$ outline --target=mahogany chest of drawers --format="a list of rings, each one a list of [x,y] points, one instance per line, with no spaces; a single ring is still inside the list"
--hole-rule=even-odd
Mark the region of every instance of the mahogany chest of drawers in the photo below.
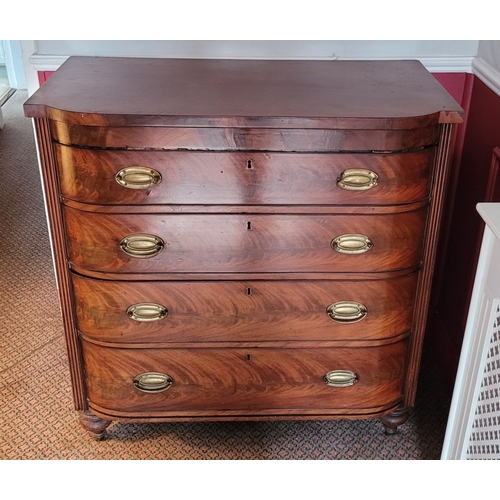
[[[111,421],[139,421],[381,418],[387,432],[396,432],[414,401],[454,125],[461,121],[461,109],[419,62],[180,60],[72,57],[25,103],[25,113],[34,119],[68,351],[75,406],[83,426],[99,439]]]

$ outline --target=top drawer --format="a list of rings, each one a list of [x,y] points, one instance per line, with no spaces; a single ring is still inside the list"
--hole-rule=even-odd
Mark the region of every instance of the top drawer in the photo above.
[[[439,125],[430,117],[421,117],[425,123],[423,127],[417,128],[421,123],[416,124],[413,119],[400,121],[396,119],[378,120],[369,119],[369,126],[365,129],[360,121],[347,118],[341,119],[346,128],[321,129],[315,128],[279,128],[258,126],[260,120],[254,121],[247,127],[216,127],[211,119],[202,126],[185,127],[181,126],[147,126],[148,119],[142,115],[127,117],[136,124],[116,126],[91,126],[51,120],[50,127],[52,138],[57,143],[67,145],[76,145],[87,148],[134,150],[157,150],[221,151],[330,152],[405,151],[418,149],[436,144],[439,139]],[[103,125],[109,120],[109,115],[94,116]],[[198,122],[197,116],[185,117],[188,122]],[[298,119],[303,124],[309,120]],[[159,117],[160,122],[167,117]]]
[[[91,150],[55,145],[60,176],[61,194],[66,198],[81,202],[101,204],[136,204],[141,205],[162,204],[285,205],[301,205],[305,204],[326,205],[348,204],[353,205],[389,205],[412,202],[427,198],[429,191],[429,179],[435,152],[434,148],[408,153],[391,154],[303,153],[131,151]]]

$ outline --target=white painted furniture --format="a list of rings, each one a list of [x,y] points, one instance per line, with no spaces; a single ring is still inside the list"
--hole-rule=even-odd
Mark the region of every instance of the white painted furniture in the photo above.
[[[500,459],[500,226],[500,203],[479,203],[476,208],[486,224],[464,338],[460,360],[441,459],[445,460],[470,459]]]

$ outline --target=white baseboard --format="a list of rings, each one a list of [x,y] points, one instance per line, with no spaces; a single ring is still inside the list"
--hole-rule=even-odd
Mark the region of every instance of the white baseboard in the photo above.
[[[406,57],[359,57],[357,58],[338,58],[338,60],[393,60],[418,59],[426,68],[430,73],[472,73],[472,65],[473,57],[422,57],[416,58]]]
[[[472,65],[472,72],[486,85],[493,91],[500,96],[500,72],[491,67],[491,66],[482,59],[478,58],[474,58]]]
[[[464,72],[471,73],[472,69],[473,57],[423,57],[418,58],[427,69],[431,72]],[[69,56],[48,55],[34,54],[28,59],[36,71],[55,71]],[[325,60],[348,60],[347,58],[339,58],[335,56],[326,57],[305,57],[287,58],[302,60],[306,59]],[[349,58],[349,60],[384,60],[405,59],[404,57],[383,57],[377,58],[371,57],[365,58],[362,57],[358,58]],[[176,56],[179,58],[193,58],[192,54],[184,56]],[[270,60],[281,59],[278,57],[269,57]]]
[[[29,62],[34,70],[42,72],[45,71],[56,71],[66,60],[70,56],[58,56],[44,55],[34,54],[29,57]]]

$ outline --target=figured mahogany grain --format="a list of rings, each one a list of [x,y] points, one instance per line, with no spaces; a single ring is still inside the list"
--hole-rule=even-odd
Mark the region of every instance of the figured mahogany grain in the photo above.
[[[73,274],[73,281],[78,329],[84,336],[108,342],[133,343],[157,342],[220,342],[319,341],[368,340],[379,341],[402,334],[411,328],[414,296],[418,273],[397,278],[364,282],[338,281],[297,281],[161,282],[117,282],[92,279]],[[333,321],[327,314],[327,307],[333,303],[347,300],[359,302],[366,306],[368,314],[362,321],[344,324]],[[139,303],[154,303],[162,305],[169,311],[165,318],[152,322],[140,322],[130,319],[126,313],[129,306]]]
[[[137,273],[180,272],[333,272],[349,270],[353,272],[380,271],[406,268],[420,262],[423,236],[427,212],[425,207],[415,211],[390,215],[355,216],[265,215],[214,214],[202,215],[139,214],[113,215],[79,211],[64,206],[68,237],[70,261],[81,268],[97,271]],[[120,242],[126,235],[147,233],[161,238],[165,244],[164,248],[157,256],[147,259],[139,259],[128,256],[120,247]],[[331,249],[331,241],[338,236],[351,233],[366,235],[373,241],[373,248],[365,253],[353,255],[339,253]]]
[[[62,197],[78,201],[99,204],[179,204],[284,205],[314,204],[319,205],[342,204],[382,205],[408,203],[427,198],[429,191],[430,173],[435,152],[433,148],[411,153],[399,154],[318,154],[207,152],[116,151],[83,149],[56,145]],[[149,189],[130,189],[117,183],[115,177],[120,170],[132,166],[141,166],[157,170],[161,175],[162,179],[160,184]],[[365,191],[348,191],[337,186],[337,181],[345,169],[369,169],[378,175],[377,185]]]
[[[70,146],[75,145],[86,147],[103,148],[135,149],[235,151],[242,150],[259,151],[324,152],[347,151],[377,151],[381,152],[402,151],[430,146],[437,143],[440,128],[435,125],[423,128],[404,130],[356,130],[310,129],[202,128],[135,127],[131,126],[117,127],[103,127],[72,125],[66,122],[51,121],[52,138],[58,143]]]
[[[106,214],[205,214],[281,214],[285,213],[289,214],[348,215],[359,215],[357,216],[392,214],[408,212],[428,205],[429,198],[411,203],[392,205],[264,205],[169,205],[162,204],[158,205],[133,204],[129,205],[100,205],[88,204],[63,198],[61,200],[64,205],[82,211]]]
[[[365,409],[357,409],[342,408],[338,413],[334,411],[317,409],[310,410],[306,409],[288,409],[254,410],[248,413],[240,410],[214,410],[210,411],[196,410],[163,412],[159,411],[133,412],[129,413],[123,410],[115,411],[100,407],[94,403],[90,405],[94,414],[105,420],[114,420],[119,422],[130,423],[191,422],[255,422],[260,421],[271,422],[297,420],[313,420],[318,421],[348,419],[352,420],[367,419],[382,417],[388,413],[397,409],[400,404],[400,399],[382,406]]]
[[[35,119],[59,287],[75,402],[85,428],[100,437],[108,421],[116,419],[143,421],[204,419],[353,418],[389,414],[383,422],[392,429],[404,422],[401,407],[413,406],[453,135],[452,124],[461,122],[461,109],[418,61],[293,61],[179,60],[71,57],[25,104],[25,113]],[[161,186],[144,192],[120,189],[112,180],[117,169],[145,160],[162,173]],[[163,239],[166,245],[157,257],[139,260],[128,256],[118,247],[121,239],[135,233],[150,233]],[[380,184],[368,192],[338,192],[335,184],[342,168],[377,168]],[[336,300],[366,301],[369,316],[355,325],[339,325],[331,323],[324,308]],[[170,312],[162,323],[137,325],[123,315],[131,300],[164,303]],[[375,246],[361,255],[342,255],[329,248],[332,238],[347,233],[366,234]],[[162,393],[146,394],[133,387],[133,377],[146,371],[165,371],[174,378],[173,387]],[[360,382],[347,388],[328,388],[322,379],[327,370],[353,370]]]
[[[350,413],[392,404],[401,397],[406,353],[406,341],[373,348],[268,349],[264,347],[244,349],[121,349],[98,346],[84,340],[83,346],[89,403],[111,410],[130,413],[141,412],[168,415],[169,411],[203,410],[226,411],[240,410],[249,413],[265,409],[303,409]],[[173,378],[173,385],[161,393],[145,393],[137,389],[132,382],[135,376],[146,372],[166,373]],[[332,370],[351,370],[357,375],[359,382],[350,387],[328,387],[324,381],[325,374]]]

